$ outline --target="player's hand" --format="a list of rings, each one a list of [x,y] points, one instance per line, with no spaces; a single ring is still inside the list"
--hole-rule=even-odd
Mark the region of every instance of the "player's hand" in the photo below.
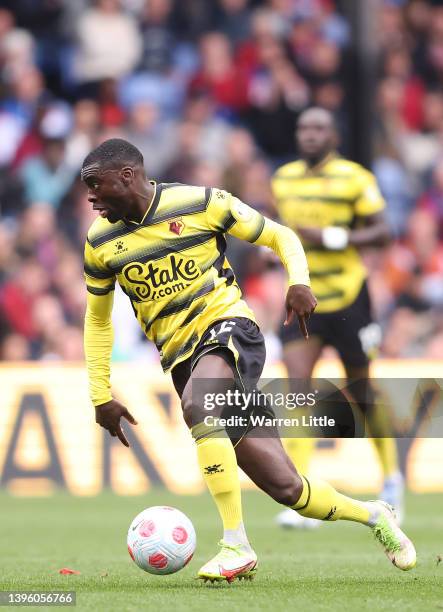
[[[322,233],[322,229],[318,228],[308,227],[297,227],[296,232],[303,240],[307,241],[312,244],[317,245],[322,245],[323,243]]]
[[[129,412],[126,407],[116,400],[112,399],[110,401],[95,407],[96,415],[96,422],[110,432],[111,436],[119,438],[122,443],[129,448],[129,444],[125,435],[122,430],[120,423],[120,419],[123,417],[132,424],[136,426],[137,422]]]
[[[308,286],[300,284],[290,286],[287,293],[285,306],[286,308],[286,318],[284,325],[286,326],[291,324],[295,316],[297,316],[301,332],[306,340],[309,336],[307,328],[307,322],[311,313],[314,311],[317,304],[317,301],[311,290]]]

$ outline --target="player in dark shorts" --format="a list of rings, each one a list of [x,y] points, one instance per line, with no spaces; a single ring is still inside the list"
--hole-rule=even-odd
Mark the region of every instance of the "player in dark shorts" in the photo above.
[[[331,113],[321,108],[310,108],[300,116],[296,132],[296,140],[301,159],[287,164],[277,170],[271,182],[280,219],[300,236],[307,256],[313,290],[319,304],[310,321],[310,340],[305,342],[294,326],[281,328],[284,359],[289,379],[310,378],[324,346],[332,346],[337,350],[348,378],[356,381],[353,386],[358,403],[367,420],[384,473],[384,484],[380,497],[395,507],[399,516],[403,513],[403,479],[399,469],[395,441],[385,415],[377,408],[369,378],[369,364],[381,340],[381,329],[373,319],[366,279],[367,273],[359,253],[359,248],[382,246],[389,240],[389,232],[382,213],[385,205],[374,176],[360,165],[340,157],[336,151],[338,136]],[[286,449],[291,458],[307,472],[315,441],[311,439],[287,440]],[[282,512],[277,519],[284,526],[315,526],[311,521],[298,520],[294,513]]]
[[[111,316],[114,284],[116,279],[130,299],[136,316],[146,336],[156,344],[164,371],[170,372],[181,399],[183,415],[195,441],[198,461],[202,476],[216,504],[223,523],[223,537],[220,552],[199,570],[198,577],[207,580],[229,581],[253,576],[257,567],[257,557],[248,540],[243,522],[238,465],[263,490],[278,502],[306,516],[327,520],[352,520],[369,526],[390,560],[403,571],[414,566],[416,556],[414,546],[396,524],[392,510],[382,502],[361,502],[342,495],[323,480],[301,476],[285,453],[278,436],[259,437],[246,425],[233,442],[219,419],[222,411],[217,404],[211,412],[211,424],[207,423],[206,395],[224,397],[242,387],[248,388],[256,384],[263,368],[265,353],[264,342],[252,312],[241,298],[241,293],[225,254],[225,233],[272,248],[288,270],[289,284],[286,300],[288,325],[297,317],[303,333],[307,338],[306,320],[315,307],[316,301],[311,291],[305,256],[299,240],[291,230],[270,220],[223,190],[177,184],[159,184],[146,178],[142,154],[125,140],[113,139],[103,143],[88,155],[83,164],[82,177],[88,188],[88,199],[100,214],[90,228],[85,246],[85,277],[88,291],[85,321],[85,353],[92,401],[98,423],[128,446],[121,424],[121,417],[135,425],[136,421],[125,406],[112,397],[110,381],[110,363],[113,336]]]

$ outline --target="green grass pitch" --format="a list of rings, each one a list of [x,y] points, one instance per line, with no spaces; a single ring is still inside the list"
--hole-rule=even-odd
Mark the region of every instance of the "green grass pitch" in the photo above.
[[[75,498],[61,493],[49,498],[15,498],[0,493],[0,590],[75,590],[77,594],[77,610],[120,611],[154,610],[158,611],[267,610],[278,611],[299,610],[320,611],[443,610],[443,563],[438,561],[443,552],[443,495],[409,495],[405,529],[417,545],[419,560],[415,570],[403,573],[392,566],[367,529],[359,525],[345,522],[324,524],[318,531],[304,532],[282,531],[272,523],[279,506],[257,491],[244,494],[244,515],[250,538],[259,557],[259,568],[255,581],[216,585],[203,584],[193,578],[200,565],[216,552],[221,529],[210,496],[180,497],[158,490],[142,497],[118,497],[109,493],[93,498]],[[197,549],[193,560],[182,572],[167,577],[146,575],[131,561],[126,549],[126,532],[132,518],[145,507],[161,504],[173,505],[187,513],[194,523],[197,533]],[[81,575],[62,576],[57,572],[62,566],[80,570]]]

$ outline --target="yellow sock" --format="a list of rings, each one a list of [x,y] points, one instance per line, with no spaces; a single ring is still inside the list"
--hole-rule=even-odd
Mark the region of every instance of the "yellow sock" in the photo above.
[[[368,412],[367,419],[370,433],[382,466],[383,473],[385,478],[391,476],[399,471],[398,455],[396,441],[392,436],[392,425],[390,421],[390,417],[384,405],[380,402],[376,402],[372,409]]]
[[[373,438],[373,442],[375,446],[382,466],[384,477],[386,478],[395,474],[399,471],[398,460],[398,456],[396,442],[394,438]]]
[[[331,485],[321,479],[301,477],[303,484],[303,491],[297,503],[292,508],[302,515],[311,518],[322,520],[346,520],[355,521],[360,523],[367,524],[370,518],[370,512],[364,503],[341,494],[334,489]]]
[[[217,506],[225,530],[237,530],[242,522],[241,492],[236,455],[232,444],[226,433],[219,429],[210,429],[202,423],[192,428],[192,434],[196,441],[198,462],[205,482]]]
[[[298,473],[309,474],[309,468],[312,456],[315,449],[316,442],[316,438],[283,438],[282,442],[285,450],[292,462],[296,466]]]

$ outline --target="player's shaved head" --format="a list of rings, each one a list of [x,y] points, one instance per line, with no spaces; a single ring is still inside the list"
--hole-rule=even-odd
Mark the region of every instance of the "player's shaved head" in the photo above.
[[[301,113],[298,120],[298,125],[304,122],[312,123],[310,122],[320,123],[331,128],[331,129],[335,129],[335,120],[333,114],[328,110],[324,108],[320,107],[310,107]]]
[[[312,107],[302,112],[297,122],[296,135],[297,145],[301,156],[311,165],[318,163],[332,151],[336,148],[338,141],[338,137],[334,115],[329,111],[320,107]]]
[[[113,138],[105,141],[87,155],[82,166],[82,174],[85,169],[92,166],[102,169],[112,168],[117,169],[125,166],[138,167],[143,167],[144,163],[143,155],[136,147],[126,140],[117,138]]]

